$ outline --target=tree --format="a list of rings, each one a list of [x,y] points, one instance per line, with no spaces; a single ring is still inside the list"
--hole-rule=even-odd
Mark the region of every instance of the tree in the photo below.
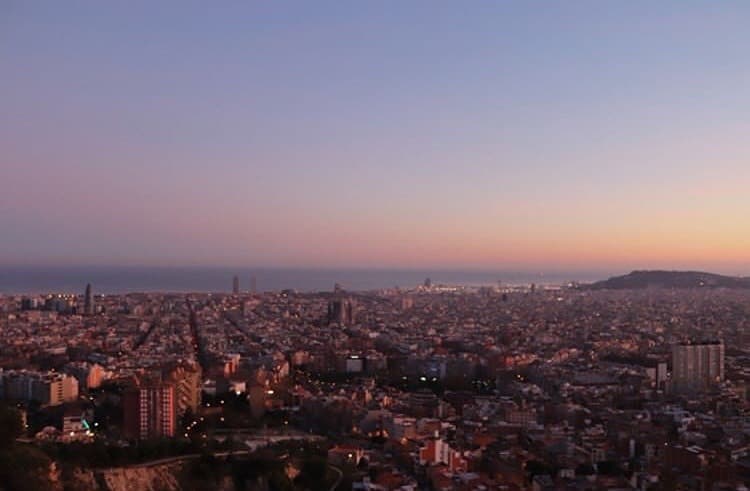
[[[21,420],[21,415],[16,409],[6,406],[0,406],[0,486],[4,491],[23,490],[33,491],[49,489],[51,484],[49,478],[51,461],[42,451],[31,446],[17,443],[16,439],[23,434],[23,424]]]
[[[4,405],[0,405],[0,449],[4,449],[13,444],[15,440],[23,434],[23,426],[20,413],[16,409]]]
[[[300,474],[296,479],[297,484],[301,485],[304,489],[324,489],[327,470],[327,461],[325,457],[317,456],[312,456],[304,460]]]
[[[50,475],[51,460],[40,450],[28,445],[14,444],[9,448],[0,450],[0,486],[5,491],[21,490],[26,491],[47,491],[51,488]]]

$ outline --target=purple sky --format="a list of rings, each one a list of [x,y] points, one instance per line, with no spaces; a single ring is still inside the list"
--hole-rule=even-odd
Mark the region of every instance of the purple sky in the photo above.
[[[750,5],[746,2],[643,1],[511,2],[101,2],[5,0],[0,9],[0,264],[212,265],[337,267],[606,268],[687,267],[750,274],[750,148],[750,57]]]

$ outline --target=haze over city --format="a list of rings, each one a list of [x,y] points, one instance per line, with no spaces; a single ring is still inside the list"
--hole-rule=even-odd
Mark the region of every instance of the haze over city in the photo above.
[[[526,2],[227,2],[216,6],[200,2],[4,2],[0,6],[0,231],[0,263],[4,266],[184,266],[513,270],[622,272],[639,268],[684,268],[750,275],[748,144],[750,7],[746,2]]]

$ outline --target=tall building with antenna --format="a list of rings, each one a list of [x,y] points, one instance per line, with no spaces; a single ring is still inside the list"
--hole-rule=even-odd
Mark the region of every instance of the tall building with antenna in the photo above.
[[[235,295],[239,294],[239,277],[235,275],[233,278],[233,288],[232,290]]]

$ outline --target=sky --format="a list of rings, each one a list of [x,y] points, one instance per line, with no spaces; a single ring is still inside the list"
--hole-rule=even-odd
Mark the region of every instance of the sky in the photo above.
[[[537,270],[685,268],[750,275],[750,3],[743,1],[443,1],[105,2],[0,0],[0,265],[104,265],[524,269]]]

